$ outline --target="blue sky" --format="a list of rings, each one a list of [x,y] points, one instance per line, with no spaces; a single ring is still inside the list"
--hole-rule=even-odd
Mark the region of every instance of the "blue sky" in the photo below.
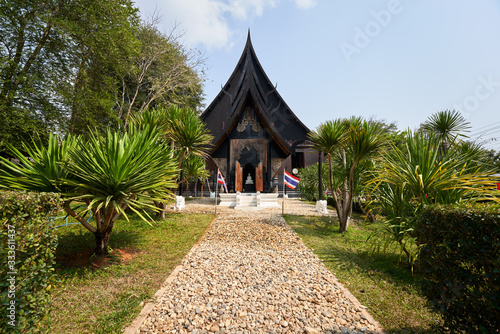
[[[483,143],[486,148],[500,150],[500,0],[386,0],[382,1],[310,0],[137,0],[136,4],[145,18],[156,9],[162,16],[162,28],[168,32],[176,21],[184,32],[183,41],[186,47],[195,48],[204,53],[207,59],[206,106],[214,99],[233,71],[244,47],[248,29],[251,33],[252,43],[259,59],[270,80],[278,85],[278,91],[297,116],[312,130],[326,120],[354,115],[394,122],[402,129],[415,129],[433,113],[447,109],[457,109],[472,123],[471,138]]]

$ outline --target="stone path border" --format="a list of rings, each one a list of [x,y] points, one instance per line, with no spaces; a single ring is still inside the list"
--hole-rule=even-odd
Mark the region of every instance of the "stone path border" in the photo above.
[[[181,265],[177,266],[154,296],[153,301],[146,304],[136,319],[125,330],[125,334],[148,333],[331,333],[383,333],[383,329],[359,302],[335,277],[302,241],[280,216],[281,210],[272,210],[244,212],[232,209],[218,209],[218,215],[186,256]],[[315,214],[314,206],[295,200],[287,200],[286,204],[289,209],[285,213],[307,215]],[[185,211],[213,213],[213,200],[187,201]]]
[[[156,292],[152,298],[154,300],[145,304],[140,313],[124,331],[124,334],[134,334],[140,332],[140,327],[143,323],[149,313],[150,313],[158,299],[164,294],[166,290],[168,285],[171,284],[181,270],[183,266],[178,264],[163,283],[160,289]],[[213,225],[217,217],[215,217],[197,242],[193,246],[186,256],[187,257],[194,252],[196,248],[202,241],[207,233]]]

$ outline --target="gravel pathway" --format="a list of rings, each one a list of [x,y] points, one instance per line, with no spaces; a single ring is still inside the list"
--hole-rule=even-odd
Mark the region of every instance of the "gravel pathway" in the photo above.
[[[139,317],[125,333],[383,333],[382,328],[367,312],[363,306],[345,289],[280,216],[282,209],[268,209],[261,211],[243,211],[218,207],[217,217],[197,245],[191,250],[182,263],[167,280],[157,295],[156,303],[145,307]],[[286,200],[285,214],[315,215],[314,206],[295,200]],[[186,212],[214,212],[213,202],[208,200],[187,201]]]

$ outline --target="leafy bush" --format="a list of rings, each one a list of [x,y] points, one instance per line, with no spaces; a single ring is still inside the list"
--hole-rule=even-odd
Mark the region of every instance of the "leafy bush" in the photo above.
[[[299,182],[298,189],[302,198],[306,199],[310,201],[316,201],[318,198],[318,189],[319,185],[318,180],[318,168],[319,164],[317,163],[304,168],[299,170],[299,174],[301,181]],[[328,168],[326,164],[323,164],[322,169],[322,175],[323,191],[328,187]]]
[[[477,205],[434,206],[425,208],[416,223],[414,230],[414,235],[422,246],[420,255],[417,261],[417,267],[423,276],[422,285],[423,292],[434,307],[444,315],[445,326],[454,331],[464,331],[468,333],[498,333],[500,328],[500,205],[477,204]]]
[[[47,217],[57,209],[59,204],[59,195],[48,193],[32,193],[8,191],[0,193],[0,210],[2,229],[0,233],[3,247],[0,254],[2,269],[0,281],[0,302],[5,312],[0,318],[0,327],[2,332],[32,333],[42,329],[50,308],[49,294],[55,279],[53,266],[54,262],[54,255],[57,244],[57,238],[49,226]]]
[[[426,205],[439,204],[452,204],[464,201],[472,201],[478,198],[494,198],[492,194],[491,168],[485,164],[479,163],[481,154],[474,146],[455,146],[444,153],[442,143],[436,136],[423,133],[408,133],[403,142],[397,144],[393,142],[391,150],[383,156],[372,176],[370,183],[373,187],[372,195],[375,200],[371,204],[371,208],[376,212],[382,213],[386,218],[382,223],[379,235],[382,236],[378,248],[382,248],[391,243],[398,243],[402,250],[407,256],[411,264],[418,255],[418,248],[412,247],[415,240],[412,231],[414,217],[418,216]]]

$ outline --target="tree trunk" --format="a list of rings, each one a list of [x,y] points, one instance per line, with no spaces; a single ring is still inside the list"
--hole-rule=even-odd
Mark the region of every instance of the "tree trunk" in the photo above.
[[[94,233],[96,246],[94,253],[97,256],[104,256],[108,254],[108,250],[109,238],[113,228],[113,223],[111,222],[106,229],[102,232],[97,231]]]
[[[344,180],[344,186],[343,197],[344,201],[343,206],[343,213],[344,217],[340,224],[340,231],[342,232],[347,231],[352,213],[352,205],[354,194],[354,172],[357,165],[360,161],[355,160],[352,165],[349,173],[348,180],[348,188],[346,187],[346,183]],[[346,161],[345,156],[345,151],[343,151],[343,164]]]
[[[335,207],[339,221],[340,222],[342,218],[342,212],[338,197],[333,186],[333,178],[332,163],[331,154],[327,153],[329,169],[329,183],[330,191],[331,191],[334,202]]]
[[[358,197],[357,203],[359,206],[362,212],[369,220],[372,223],[376,222],[376,218],[371,209],[368,209],[368,212],[363,205],[361,200]]]
[[[165,219],[166,215],[166,209],[167,205],[166,203],[162,203],[160,202],[154,201],[154,205],[160,210],[157,213],[157,218],[161,219]]]

